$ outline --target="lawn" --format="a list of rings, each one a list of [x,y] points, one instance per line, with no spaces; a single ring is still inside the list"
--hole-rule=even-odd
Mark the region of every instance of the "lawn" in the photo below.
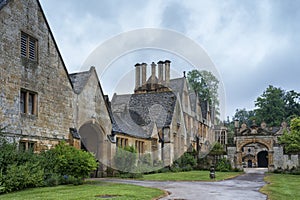
[[[161,173],[145,175],[139,180],[148,180],[167,181],[211,181],[211,179],[209,177],[209,171],[188,171],[190,172],[185,172],[171,173],[173,172],[165,173]],[[216,172],[216,179],[214,180],[222,180],[235,177],[236,176],[242,174],[242,172]]]
[[[140,186],[129,185],[123,184],[107,183],[101,182],[92,182],[87,184],[77,186],[69,185],[60,186],[54,187],[49,187],[29,189],[22,191],[1,195],[0,196],[0,200],[33,200],[31,199],[40,200],[55,200],[59,199],[70,200],[78,200],[107,199],[112,199],[108,197],[111,196],[113,200],[130,200],[134,199],[139,200],[150,200],[164,194],[162,190],[151,188],[147,188]]]
[[[267,194],[269,199],[272,200],[299,200],[300,198],[300,176],[298,175],[277,174],[271,174],[265,177],[265,181],[269,183],[264,186],[260,191],[266,194]]]

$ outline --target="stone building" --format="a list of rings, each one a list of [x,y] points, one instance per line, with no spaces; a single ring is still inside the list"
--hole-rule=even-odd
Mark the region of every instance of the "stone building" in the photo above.
[[[284,121],[280,127],[268,127],[264,122],[259,126],[255,124],[255,121],[249,128],[244,122],[240,127],[238,121],[235,121],[235,145],[227,147],[227,154],[228,158],[231,162],[232,167],[240,168],[241,169],[247,167],[259,167],[268,168],[269,171],[290,169],[299,167],[299,155],[285,155],[284,152],[283,146],[278,143],[278,137],[282,135],[285,131],[289,131],[287,125]]]
[[[0,119],[0,127],[4,127],[6,136],[18,142],[20,148],[27,149],[32,148],[37,152],[52,148],[63,139],[78,148],[82,148],[94,153],[96,158],[101,162],[99,171],[105,171],[105,166],[112,166],[112,161],[118,146],[134,145],[140,156],[151,151],[153,160],[163,161],[168,166],[185,151],[194,149],[200,152],[209,150],[215,139],[214,130],[214,114],[213,109],[203,102],[199,102],[197,95],[189,90],[185,77],[170,80],[170,61],[151,63],[152,75],[147,79],[147,64],[136,64],[136,86],[133,94],[123,95],[114,94],[111,104],[103,93],[100,82],[94,67],[87,71],[69,74],[63,60],[41,6],[38,0],[0,0]]]
[[[0,0],[0,7],[0,87],[0,124],[8,135],[13,137],[19,142],[21,147],[27,149],[32,147],[36,151],[53,147],[60,140],[68,140],[75,131],[70,131],[70,128],[75,128],[73,117],[73,87],[68,75],[67,70],[39,2],[35,0]],[[78,139],[78,135],[74,134],[71,141]]]
[[[5,128],[6,137],[17,140],[19,147],[25,149],[33,148],[35,152],[50,149],[63,140],[78,148],[83,148],[94,153],[96,158],[104,164],[109,165],[115,149],[114,138],[111,134],[112,126],[111,114],[108,108],[108,99],[103,93],[95,68],[91,67],[89,71],[69,74],[64,63],[48,23],[38,0],[0,0],[0,34],[1,38],[0,49],[0,126]]]
[[[133,94],[118,95],[114,94],[111,104],[114,122],[113,131],[117,138],[117,146],[134,145],[139,151],[139,153],[151,153],[152,160],[162,160],[165,165],[169,165],[186,151],[194,149],[199,152],[209,149],[215,138],[213,130],[213,125],[212,116],[207,106],[204,108],[195,94],[189,90],[185,77],[174,79],[170,79],[170,61],[166,60],[151,64],[151,75],[147,78],[147,63],[135,64],[136,74],[135,89]]]

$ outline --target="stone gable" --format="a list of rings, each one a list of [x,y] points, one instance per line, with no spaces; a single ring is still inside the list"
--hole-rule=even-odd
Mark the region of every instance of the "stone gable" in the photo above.
[[[74,127],[73,118],[73,89],[65,66],[41,7],[40,3],[36,0],[21,0],[17,1],[7,1],[0,11],[0,34],[1,38],[0,49],[0,98],[0,125],[6,127],[5,131],[15,136],[20,140],[45,141],[36,144],[40,148],[59,139],[68,139],[69,135],[69,128]],[[25,95],[24,99],[27,111],[22,110],[22,95]],[[34,104],[34,113],[28,111],[32,108],[32,101]]]

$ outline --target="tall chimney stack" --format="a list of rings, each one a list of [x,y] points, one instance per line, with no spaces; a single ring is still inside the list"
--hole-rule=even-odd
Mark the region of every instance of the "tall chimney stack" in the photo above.
[[[151,74],[152,72],[151,77],[151,83],[154,84],[155,83],[156,69],[156,64],[153,62],[152,61],[151,68]]]
[[[142,85],[145,85],[146,83],[147,71],[146,66],[147,68],[147,64],[145,63],[140,64],[142,65]]]
[[[163,84],[163,63],[164,65],[163,61],[160,61],[156,64],[158,64],[158,80],[159,84]]]
[[[140,71],[140,64],[138,63],[136,64],[135,65],[135,89],[137,89],[141,86]]]
[[[170,79],[170,65],[171,61],[167,60],[165,60],[165,83],[167,87],[169,87]]]

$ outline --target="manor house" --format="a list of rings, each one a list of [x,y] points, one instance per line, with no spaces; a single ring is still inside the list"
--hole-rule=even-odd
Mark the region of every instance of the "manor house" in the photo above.
[[[185,76],[174,79],[170,79],[170,61],[161,61],[151,64],[152,75],[147,79],[145,63],[135,65],[136,75],[136,85],[133,94],[122,95],[114,94],[111,103],[103,92],[95,67],[91,67],[88,71],[73,73],[69,74],[39,1],[35,0],[0,0],[0,120],[0,125],[7,137],[17,142],[22,149],[32,149],[36,152],[50,149],[63,140],[73,146],[93,152],[100,163],[99,170],[105,171],[105,166],[112,166],[113,158],[118,147],[129,145],[135,146],[139,154],[152,153],[152,160],[163,161],[166,165],[170,164],[184,152],[188,150],[207,151],[215,140],[214,127],[214,109],[204,102],[200,102],[198,96],[189,90]]]

